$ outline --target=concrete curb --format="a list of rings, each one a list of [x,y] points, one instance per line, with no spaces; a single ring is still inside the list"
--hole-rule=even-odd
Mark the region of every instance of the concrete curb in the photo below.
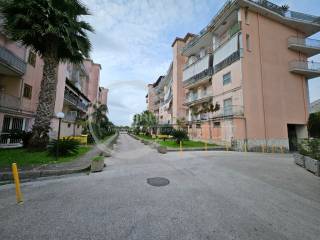
[[[57,176],[65,175],[69,174],[78,173],[85,171],[90,170],[91,166],[91,157],[89,157],[89,155],[98,155],[102,152],[97,148],[95,147],[84,155],[80,157],[84,157],[88,155],[88,162],[81,166],[73,168],[62,169],[52,170],[41,169],[41,170],[38,169],[22,171],[19,171],[19,175],[21,180],[26,179],[34,179],[42,177]],[[10,172],[0,172],[0,182],[14,181],[13,180],[12,173]],[[108,139],[104,143],[107,147],[112,148],[114,143],[115,143],[119,135],[120,134],[116,133]],[[76,161],[78,160],[73,160]]]

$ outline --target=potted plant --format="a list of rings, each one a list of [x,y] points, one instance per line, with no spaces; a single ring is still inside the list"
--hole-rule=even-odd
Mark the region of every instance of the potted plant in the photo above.
[[[294,160],[295,163],[300,166],[304,168],[305,168],[305,157],[307,154],[308,153],[303,144],[304,143],[300,143],[298,147],[298,152],[297,152],[293,154]]]
[[[166,154],[167,152],[167,147],[163,146],[158,146],[157,149],[158,152],[162,154]]]
[[[104,156],[99,155],[99,156],[94,157],[91,162],[91,172],[101,172],[103,169],[105,165],[104,162]]]
[[[308,148],[309,150],[307,156],[305,156],[305,168],[311,172],[315,173],[318,176],[320,176],[320,140],[318,139],[312,139],[308,141]]]

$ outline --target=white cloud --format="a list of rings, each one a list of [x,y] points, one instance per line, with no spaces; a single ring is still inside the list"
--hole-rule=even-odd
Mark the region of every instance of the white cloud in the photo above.
[[[145,102],[146,88],[147,84],[155,81],[159,75],[165,74],[168,67],[171,61],[171,44],[176,36],[183,37],[188,31],[198,33],[209,21],[218,10],[224,4],[225,0],[86,0],[85,3],[89,8],[93,15],[86,19],[94,26],[96,33],[90,37],[93,44],[92,59],[102,65],[101,80],[102,85],[110,89],[108,100],[109,99],[110,118],[117,124],[130,124],[128,120],[131,114],[144,110],[146,106]],[[304,4],[299,1],[289,0],[292,4],[292,9],[296,10]],[[283,4],[289,1],[281,0],[274,1]],[[311,0],[315,7],[317,0]],[[309,12],[306,8],[302,11]]]

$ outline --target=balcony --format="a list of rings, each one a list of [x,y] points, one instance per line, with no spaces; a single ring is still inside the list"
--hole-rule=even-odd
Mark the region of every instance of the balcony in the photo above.
[[[217,111],[210,114],[211,115],[210,118],[228,118],[238,116],[243,116],[244,114],[244,107],[239,105],[231,105],[233,106],[223,107],[222,107]]]
[[[309,57],[316,55],[320,53],[320,40],[313,39],[307,38],[290,37],[288,40],[288,48],[292,50],[300,52],[306,54],[308,58]]]
[[[184,105],[189,106],[195,105],[201,103],[207,102],[212,99],[213,95],[213,92],[211,91],[207,91],[206,93],[202,94],[194,94],[189,96],[186,100]]]
[[[75,94],[67,89],[65,89],[64,98],[68,103],[80,110],[84,112],[86,112],[88,108],[88,104],[85,103],[81,101],[80,97]]]
[[[20,109],[20,98],[18,97],[6,94],[0,93],[0,107],[12,109],[16,110]]]
[[[20,76],[25,74],[27,65],[25,61],[24,61],[20,58],[7,49],[3,47],[0,47],[0,74],[14,76]]]
[[[313,78],[318,77],[320,76],[320,64],[319,62],[307,61],[296,60],[289,63],[289,71],[296,74],[302,75],[309,79]]]
[[[183,71],[183,82],[185,87],[194,87],[199,84],[202,84],[203,82],[207,82],[211,77],[213,74],[213,70],[210,63],[212,62],[212,56],[211,54],[207,54],[207,55],[193,63],[185,67]]]

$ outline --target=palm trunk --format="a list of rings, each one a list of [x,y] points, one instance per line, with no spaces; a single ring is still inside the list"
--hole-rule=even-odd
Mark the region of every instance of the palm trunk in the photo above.
[[[54,110],[56,94],[57,78],[57,72],[58,62],[54,58],[48,57],[44,57],[43,77],[42,77],[40,93],[39,94],[38,105],[36,113],[35,120],[32,130],[32,136],[29,143],[29,147],[35,149],[45,149],[49,141],[49,137],[48,132],[49,134],[51,120],[54,115]]]

